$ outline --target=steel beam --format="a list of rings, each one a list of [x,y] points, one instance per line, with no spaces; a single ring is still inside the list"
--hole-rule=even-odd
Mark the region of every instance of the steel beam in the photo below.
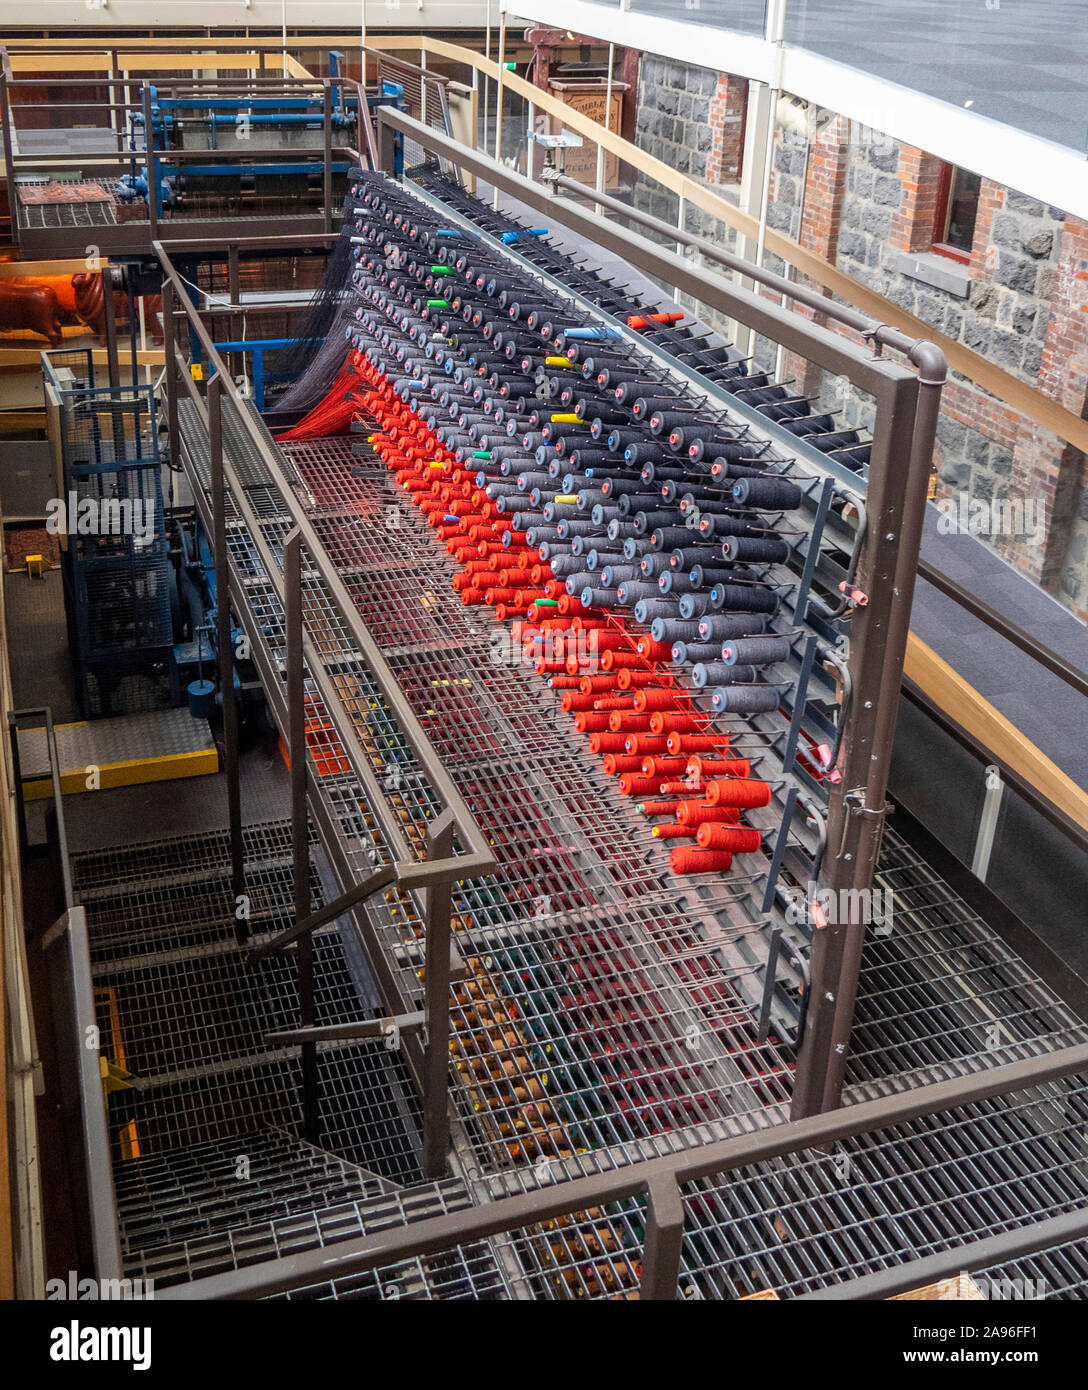
[[[398,880],[395,865],[387,865],[379,868],[347,890],[340,896],[317,911],[297,920],[292,926],[279,933],[270,940],[252,948],[249,953],[250,958],[255,959],[281,951],[293,943],[311,937],[315,930],[332,922],[377,892]]]
[[[640,1299],[653,1301],[676,1300],[680,1272],[685,1211],[678,1185],[673,1179],[656,1178],[648,1182],[646,1196],[646,1232],[640,1286]]]
[[[412,1013],[381,1018],[366,1019],[350,1023],[282,1029],[266,1034],[265,1041],[269,1047],[276,1047],[394,1037],[398,1038],[404,1033],[422,1028],[426,1020],[425,1012],[417,1011]]]

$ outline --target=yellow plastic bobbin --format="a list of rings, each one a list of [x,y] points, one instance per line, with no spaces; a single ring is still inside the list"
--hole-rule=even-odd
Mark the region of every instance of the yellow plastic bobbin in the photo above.
[[[576,503],[578,499],[577,494],[566,494],[562,495],[557,495],[554,499],[555,502],[560,503]]]
[[[582,423],[577,415],[573,413],[561,413],[551,415],[550,421],[556,423]]]
[[[550,356],[545,358],[545,365],[555,367],[563,367],[571,370],[575,365],[565,356]]]

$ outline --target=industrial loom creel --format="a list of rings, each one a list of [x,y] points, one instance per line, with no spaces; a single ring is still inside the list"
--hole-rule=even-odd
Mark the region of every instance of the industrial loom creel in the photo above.
[[[806,941],[820,925],[808,891],[818,875],[823,814],[851,692],[838,655],[864,517],[865,443],[669,312],[633,311],[629,293],[574,265],[542,237],[425,170],[415,191],[374,175],[357,177],[342,235],[351,246],[336,319],[342,345],[322,348],[312,370],[322,386],[303,418],[278,436],[288,478],[327,553],[497,857],[496,873],[454,886],[454,924],[465,973],[451,1000],[455,1161],[475,1202],[780,1122],[786,1116],[794,1052],[803,1027]],[[1084,1037],[1078,1021],[891,836],[879,881],[904,896],[895,934],[871,943],[849,1082],[854,1099],[1026,1055]],[[855,1237],[868,1210],[877,1222],[882,1263],[945,1238],[965,1177],[952,1166],[928,1194],[911,1188],[932,1154],[933,1122],[875,1140],[847,1175],[835,1156],[785,1161],[686,1193],[685,1297],[802,1291],[871,1264]],[[634,1297],[646,1227],[637,1197],[518,1232],[493,1244],[535,1296]],[[1049,1133],[1032,1105],[981,1106],[970,1188],[985,1171],[1013,1221],[1072,1196],[1065,1123]],[[437,805],[389,711],[372,691],[358,691],[358,734],[420,854]],[[306,736],[317,777],[339,793],[357,835],[376,837],[376,823],[343,780],[349,764],[312,687]],[[422,925],[393,893],[388,950],[418,981]],[[1045,1148],[1063,1195],[1044,1193],[1029,1172]],[[254,551],[235,529],[231,548],[258,580]],[[261,529],[281,540],[286,528],[265,499]],[[799,439],[794,455],[759,420],[776,421]],[[1080,1101],[1074,1082],[1053,1088],[1069,1117]],[[1007,1133],[1005,1172],[988,1171],[999,1133]],[[997,1011],[1005,1030],[996,1047],[985,1028]],[[307,586],[308,622],[323,621]],[[926,1211],[924,1239],[907,1213]]]

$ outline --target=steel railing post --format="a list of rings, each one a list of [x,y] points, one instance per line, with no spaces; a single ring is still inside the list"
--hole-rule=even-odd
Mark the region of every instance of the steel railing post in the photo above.
[[[684,1220],[684,1206],[676,1180],[672,1176],[653,1179],[647,1186],[645,1237],[639,1300],[677,1300],[680,1269]]]
[[[449,1102],[448,1097],[450,1024],[449,1003],[451,972],[450,959],[452,928],[452,906],[451,883],[445,880],[426,888],[425,919],[425,1009],[427,1024],[427,1041],[424,1072],[424,1126],[425,1174],[430,1180],[442,1177],[446,1168],[449,1146]],[[429,826],[427,841],[427,859],[447,859],[453,851],[454,816],[448,809]]]
[[[290,771],[295,923],[306,920],[311,910],[308,828],[305,699],[302,642],[303,613],[301,584],[302,574],[301,534],[295,527],[286,539],[284,547],[285,613],[287,657],[288,753]],[[316,1042],[303,1042],[302,1050],[303,1133],[313,1143],[319,1132],[319,1112]],[[298,939],[296,951],[300,1005],[300,1028],[308,1028],[314,1025],[314,981],[313,934],[307,931]]]
[[[323,228],[326,233],[331,233],[333,220],[332,193],[332,111],[330,83],[326,80],[323,85],[323,159],[322,182],[323,214]]]
[[[231,847],[232,885],[235,904],[235,935],[240,944],[249,939],[248,907],[245,903],[245,878],[238,754],[238,714],[234,691],[234,657],[231,625],[229,559],[227,552],[225,479],[223,462],[222,379],[218,373],[208,381],[207,390],[210,474],[212,498],[216,589],[218,668],[224,737]]]

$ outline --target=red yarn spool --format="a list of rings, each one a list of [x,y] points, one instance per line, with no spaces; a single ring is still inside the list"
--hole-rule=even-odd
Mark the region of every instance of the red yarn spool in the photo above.
[[[637,808],[641,814],[649,818],[663,817],[677,815],[682,802],[672,799],[651,798],[641,802]]]
[[[681,692],[670,688],[642,688],[635,692],[635,709],[650,711],[671,711],[680,707],[680,700]]]
[[[682,776],[685,771],[685,760],[681,758],[674,758],[658,755],[651,755],[644,758],[643,771],[650,775],[665,777],[671,777]]]
[[[642,759],[624,754],[610,753],[604,757],[603,768],[607,776],[616,776],[622,774],[649,771],[644,767]]]
[[[652,638],[644,634],[638,637],[636,645],[640,655],[647,659],[660,662],[671,662],[672,652],[672,647],[670,643],[655,642]]]
[[[613,732],[637,732],[649,730],[649,720],[647,716],[627,710],[613,710],[607,717],[608,722],[607,727]]]
[[[629,690],[649,685],[658,680],[657,672],[650,670],[641,670],[626,667],[620,669],[616,674],[616,685],[621,690]]]
[[[695,834],[694,828],[673,823],[656,825],[651,829],[651,835],[658,839],[693,839]]]
[[[751,828],[720,824],[704,823],[698,826],[697,837],[698,846],[703,849],[720,850],[735,853],[749,853],[758,851],[762,844],[762,837],[759,831]]]
[[[771,787],[767,782],[729,778],[711,781],[706,788],[706,797],[710,804],[740,808],[762,807],[769,804],[772,797]]]
[[[725,752],[729,741],[723,736],[714,735],[710,736],[682,732],[676,728],[668,732],[668,751],[673,754],[700,752]]]
[[[660,779],[624,773],[619,779],[617,786],[621,793],[625,795],[653,795],[658,791]]]
[[[663,754],[666,750],[666,740],[662,737],[651,734],[640,734],[632,733],[626,737],[625,750],[632,755],[638,754],[644,757],[656,754]]]
[[[651,716],[651,732],[667,735],[676,732],[692,731],[705,727],[704,721],[679,710],[657,710]]]
[[[609,649],[604,651],[600,661],[602,669],[609,671],[617,671],[623,668],[643,669],[646,663],[643,658],[630,651]]]
[[[688,757],[687,768],[690,773],[706,781],[716,777],[728,777],[749,778],[751,773],[750,760],[742,759],[713,758],[695,754]]]
[[[670,856],[670,867],[674,874],[690,874],[706,872],[719,872],[728,870],[732,863],[732,855],[725,851],[678,847],[672,850]]]
[[[736,808],[716,806],[701,800],[692,799],[677,803],[676,818],[679,823],[696,826],[706,822],[720,822],[735,823],[739,821],[739,812]]]
[[[624,753],[626,749],[626,738],[622,733],[618,734],[609,732],[602,733],[591,733],[589,741],[590,752],[600,755],[611,753]]]

